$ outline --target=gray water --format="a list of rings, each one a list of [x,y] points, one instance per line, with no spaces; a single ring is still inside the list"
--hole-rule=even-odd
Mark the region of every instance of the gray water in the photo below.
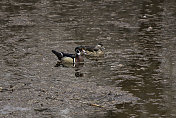
[[[176,117],[176,37],[176,1],[172,0],[168,1],[164,0],[81,0],[26,0],[2,0],[0,3],[0,21],[1,26],[0,43],[0,102],[0,117],[54,117],[69,118],[73,117],[102,118],[134,118],[139,117],[143,118],[154,117],[161,118]],[[59,51],[74,53],[74,47],[81,45],[95,45],[100,42],[106,47],[104,58],[92,59],[85,58],[85,62],[83,66],[78,68],[70,67],[54,67],[58,60],[51,52],[52,49]],[[78,105],[76,101],[68,102],[68,98],[76,91],[82,102],[84,94],[90,88],[89,94],[95,89],[100,88],[96,91],[102,90],[119,91],[119,93],[127,93],[127,96],[120,100],[116,98],[111,98],[117,102],[110,107],[107,105],[106,109],[98,108],[95,106]],[[72,87],[74,84],[75,90],[69,89],[68,86]],[[94,98],[89,97],[89,99],[98,101],[98,98]]]

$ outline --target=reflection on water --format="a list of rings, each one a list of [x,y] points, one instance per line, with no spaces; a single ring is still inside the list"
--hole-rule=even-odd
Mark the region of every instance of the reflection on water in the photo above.
[[[176,117],[175,86],[176,68],[175,63],[176,59],[175,46],[176,42],[175,35],[176,2],[173,0],[169,1],[159,0],[149,0],[137,1],[129,0],[125,1],[121,0],[98,1],[86,0],[79,1],[73,0],[62,1],[52,0],[8,1],[2,0],[0,3],[1,6],[0,11],[1,29],[0,58],[1,67],[0,76],[0,87],[17,90],[20,92],[26,103],[31,104],[30,97],[23,93],[22,89],[27,89],[27,94],[31,95],[31,89],[40,86],[44,88],[49,84],[56,86],[60,82],[59,77],[63,77],[67,82],[74,81],[94,82],[99,86],[111,86],[119,88],[124,91],[131,93],[140,100],[135,103],[120,103],[116,105],[117,110],[107,110],[102,113],[91,113],[84,117],[109,117],[107,118],[122,117]],[[101,41],[106,48],[104,57],[98,58],[85,58],[85,63],[82,65],[64,65],[56,64],[57,67],[54,67],[56,59],[52,57],[51,50],[56,49],[59,51],[73,52],[74,47],[78,45],[95,45]],[[3,99],[14,99],[2,91],[4,97]],[[51,110],[49,115],[54,116],[57,111]],[[38,96],[34,103],[39,103]],[[6,104],[2,99],[3,106]],[[16,107],[21,105],[16,103]],[[42,93],[44,90],[40,90]]]
[[[53,67],[61,67],[70,68],[74,68],[75,70],[75,77],[84,77],[84,73],[82,72],[80,72],[82,67],[84,66],[84,63],[76,63],[70,64],[72,63],[66,63],[64,64],[60,62],[57,62],[55,66]]]

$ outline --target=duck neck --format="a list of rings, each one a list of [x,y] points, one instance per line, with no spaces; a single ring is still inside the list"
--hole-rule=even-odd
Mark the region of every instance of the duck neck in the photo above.
[[[76,55],[75,59],[77,59],[74,61],[78,62],[80,62],[84,61],[82,56],[80,55]]]

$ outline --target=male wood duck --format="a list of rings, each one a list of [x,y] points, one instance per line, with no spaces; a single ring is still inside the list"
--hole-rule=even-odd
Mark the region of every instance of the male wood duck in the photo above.
[[[100,43],[95,46],[80,46],[81,50],[82,48],[82,53],[83,53],[87,56],[93,56],[97,57],[105,55],[104,54],[104,49],[105,49],[103,45],[103,44]]]
[[[81,57],[81,53],[82,49],[80,47],[76,47],[75,50],[75,54],[71,54],[62,52],[58,52],[54,50],[51,51],[57,56],[61,63],[66,64],[74,64],[78,62],[83,62],[84,60],[82,56]]]

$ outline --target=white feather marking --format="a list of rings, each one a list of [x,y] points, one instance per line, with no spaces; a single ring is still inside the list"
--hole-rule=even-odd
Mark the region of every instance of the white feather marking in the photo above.
[[[76,61],[74,57],[73,59],[73,63],[77,62]]]
[[[80,52],[76,54],[79,56],[82,54]]]
[[[63,53],[61,52],[60,52],[62,56],[63,58]]]

